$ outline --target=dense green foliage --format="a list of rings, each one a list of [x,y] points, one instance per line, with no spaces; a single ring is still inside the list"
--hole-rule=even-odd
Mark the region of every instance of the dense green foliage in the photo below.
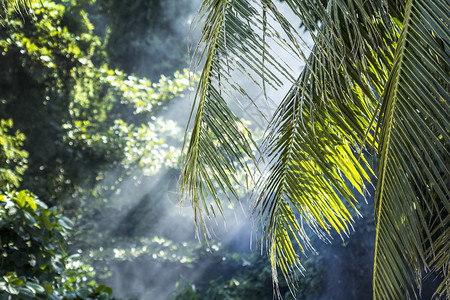
[[[17,131],[14,135],[8,134],[13,125],[12,119],[6,120],[1,119],[0,122],[0,185],[3,190],[10,190],[15,187],[18,187],[23,174],[27,167],[27,161],[28,153],[21,148],[26,137],[21,133]]]
[[[92,216],[107,212],[114,213],[111,197],[122,198],[131,196],[120,191],[120,183],[132,176],[136,182],[156,174],[161,170],[175,165],[179,154],[175,147],[178,130],[176,123],[158,116],[172,99],[180,96],[189,85],[187,74],[176,72],[171,78],[162,76],[158,83],[125,74],[122,70],[109,70],[101,39],[95,35],[87,14],[83,8],[89,1],[58,4],[49,0],[34,4],[31,13],[21,15],[8,3],[2,7],[2,23],[0,29],[0,118],[10,119],[1,121],[0,140],[1,144],[0,189],[3,195],[1,215],[2,225],[2,275],[9,294],[14,295],[20,290],[26,295],[30,291],[45,300],[54,288],[55,295],[72,299],[98,298],[105,299],[111,294],[110,288],[95,285],[93,268],[82,263],[81,248],[102,244],[101,232],[90,230]],[[69,221],[61,212],[74,221],[74,230],[69,230]],[[14,135],[7,134],[11,128],[20,130]],[[22,190],[18,192],[11,190],[20,186]],[[19,260],[17,252],[22,252]]]
[[[144,1],[82,0],[78,1],[38,1],[29,14],[19,14],[11,4],[1,8],[0,43],[0,198],[1,257],[4,263],[0,269],[0,285],[5,299],[112,299],[112,286],[116,296],[151,299],[273,299],[271,271],[266,258],[249,252],[248,245],[250,225],[234,233],[234,240],[228,243],[211,240],[209,246],[193,241],[194,230],[191,218],[179,215],[178,197],[167,199],[167,190],[176,191],[176,180],[179,175],[180,131],[175,120],[170,120],[165,114],[182,106],[178,99],[189,86],[188,72],[175,72],[186,65],[185,37],[179,33],[188,27],[190,1]],[[299,299],[315,299],[329,295],[326,266],[334,261],[313,255],[305,263],[306,271],[297,283]],[[350,259],[358,259],[361,253],[370,253],[371,245],[357,232],[357,237],[346,242],[334,244],[329,252],[346,250]],[[353,265],[345,265],[346,273],[355,283],[341,293],[369,292],[356,286],[370,281],[369,276]],[[280,292],[290,300],[288,285],[280,281]],[[242,169],[237,169],[236,182],[246,181]],[[248,197],[244,189],[235,188],[239,197]],[[231,205],[223,208],[225,214],[231,212]],[[365,271],[370,263],[361,263]],[[373,226],[366,230],[373,235]]]
[[[35,10],[25,23],[19,16],[5,20],[0,43],[2,49],[1,64],[5,66],[2,70],[0,92],[2,100],[0,116],[12,118],[17,126],[28,138],[25,143],[25,148],[30,154],[28,171],[24,179],[24,186],[55,204],[62,205],[60,198],[71,194],[78,201],[68,201],[71,205],[78,202],[80,206],[87,194],[79,189],[92,186],[100,181],[106,171],[116,164],[117,181],[122,179],[133,165],[145,168],[147,173],[155,174],[163,165],[173,164],[173,159],[178,153],[164,145],[160,135],[169,136],[174,130],[173,123],[166,123],[161,119],[152,119],[165,103],[178,96],[189,85],[186,76],[176,72],[174,79],[164,78],[156,85],[147,80],[126,75],[120,71],[110,70],[105,65],[95,66],[91,60],[100,49],[100,41],[93,33],[85,12],[75,5],[66,7],[45,1],[45,8]],[[155,154],[151,160],[143,157],[151,152],[160,154],[157,160]],[[8,16],[15,16],[12,11]]]
[[[219,283],[221,274],[230,279],[240,272],[241,262],[237,259],[224,262],[223,257],[231,257],[232,253],[221,250],[210,251],[203,245],[190,241],[181,240],[169,229],[162,232],[152,232],[154,224],[161,222],[161,213],[167,209],[161,201],[166,191],[157,186],[172,178],[163,177],[149,196],[140,197],[139,193],[122,188],[124,182],[131,181],[132,190],[140,190],[146,181],[166,169],[175,167],[178,161],[180,132],[175,123],[160,116],[171,101],[182,94],[189,84],[187,74],[178,72],[153,84],[149,79],[129,75],[120,70],[111,69],[108,65],[119,66],[123,61],[116,61],[104,48],[104,43],[111,43],[110,37],[99,38],[83,5],[92,10],[93,2],[85,1],[74,3],[45,1],[42,7],[38,4],[30,15],[18,15],[10,5],[0,31],[1,52],[0,117],[15,120],[2,122],[2,157],[6,158],[2,166],[2,255],[5,260],[2,284],[12,298],[18,293],[23,297],[77,299],[107,299],[111,293],[110,289],[98,284],[94,280],[105,282],[123,281],[122,296],[143,297],[143,290],[127,290],[132,281],[140,280],[153,290],[151,278],[136,278],[132,267],[151,266],[150,274],[161,274],[169,269],[173,275],[167,275],[166,298],[172,297],[168,291],[174,288],[179,274],[189,275],[192,270],[204,266],[206,256]],[[109,28],[111,35],[131,40],[137,37],[124,33],[133,32],[128,26]],[[117,207],[123,201],[137,202],[136,207],[124,215]],[[209,289],[209,276],[205,274],[195,282],[204,289]],[[37,205],[22,205],[17,202],[18,195]],[[170,38],[168,23],[154,25],[165,30],[164,34]],[[125,11],[109,9],[115,20]],[[157,44],[153,48],[166,53],[164,44]],[[173,218],[166,223],[185,225]],[[174,70],[181,64],[172,62],[169,69]],[[6,134],[12,128],[19,131],[13,135]],[[218,293],[225,287],[216,285],[214,289]],[[264,291],[271,298],[271,286]],[[97,22],[101,12],[92,17]],[[166,65],[171,60],[161,59]],[[182,55],[177,55],[177,59],[184,59]],[[11,191],[20,187],[20,192]],[[141,6],[137,11],[145,12]],[[18,260],[18,250],[22,254]],[[120,273],[112,271],[120,268]]]
[[[0,156],[6,157],[7,168],[2,168],[2,181],[0,187],[0,255],[1,259],[0,280],[0,296],[5,299],[110,299],[111,289],[101,285],[97,285],[91,274],[87,271],[91,267],[83,265],[73,257],[69,257],[66,251],[66,244],[73,223],[66,217],[62,216],[55,206],[50,208],[30,192],[23,190],[17,191],[12,189],[20,184],[20,176],[26,167],[27,152],[20,148],[25,136],[17,131],[15,135],[10,135],[7,129],[12,126],[12,121],[1,121],[0,139],[2,143],[0,149]]]
[[[0,195],[0,228],[2,267],[0,273],[0,296],[4,299],[63,299],[67,300],[76,299],[111,299],[112,290],[104,285],[98,285],[95,281],[90,267],[82,264],[78,261],[76,256],[69,256],[66,252],[66,243],[71,227],[71,222],[68,218],[63,216],[57,211],[56,207],[50,208],[34,195],[26,191],[22,190]]]
[[[174,300],[189,300],[204,299],[219,300],[224,299],[247,300],[270,299],[273,293],[271,270],[267,260],[258,254],[237,255],[239,254],[225,255],[229,260],[227,263],[227,267],[234,270],[222,273],[222,276],[210,280],[207,285],[198,285],[194,284],[183,277],[180,278],[176,285]],[[305,265],[308,270],[304,277],[298,282],[297,291],[301,298],[307,300],[317,299],[324,293],[325,284],[323,275],[324,267],[322,259],[316,256],[305,261]],[[290,293],[286,284],[282,283],[280,287],[284,294],[284,299],[294,299]]]

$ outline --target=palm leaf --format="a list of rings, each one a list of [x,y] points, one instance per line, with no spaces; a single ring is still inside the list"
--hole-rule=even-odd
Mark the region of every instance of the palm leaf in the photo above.
[[[196,224],[205,228],[204,217],[210,217],[212,213],[215,217],[214,206],[207,200],[211,197],[222,214],[221,198],[238,198],[235,184],[242,184],[234,177],[239,168],[246,170],[250,174],[248,162],[256,160],[253,151],[257,148],[249,131],[229,107],[227,101],[232,98],[238,103],[245,101],[252,101],[236,78],[240,74],[250,78],[255,84],[260,85],[258,78],[262,78],[264,85],[268,83],[275,88],[281,84],[280,74],[289,80],[293,81],[291,73],[284,64],[278,62],[266,44],[266,36],[276,35],[272,29],[268,27],[265,19],[260,13],[264,8],[256,2],[250,2],[242,0],[222,0],[218,1],[204,1],[200,11],[200,16],[204,23],[199,45],[204,47],[199,53],[199,63],[203,63],[203,70],[201,74],[189,123],[193,126],[181,176],[181,188],[184,196],[189,198],[194,209]],[[231,93],[232,90],[237,91],[237,95]],[[270,71],[269,66],[277,71]]]
[[[366,140],[373,141],[370,129],[375,110],[389,71],[385,67],[392,58],[395,37],[390,24],[379,23],[375,27],[357,16],[374,16],[382,20],[387,18],[370,3],[364,6],[357,1],[335,1],[326,8],[317,3],[315,12],[310,1],[286,1],[307,27],[314,13],[325,23],[315,35],[315,47],[301,75],[277,110],[269,128],[269,132],[263,145],[265,155],[269,157],[268,174],[259,181],[254,204],[254,217],[261,222],[263,233],[271,257],[273,274],[276,281],[278,265],[287,281],[292,281],[294,268],[302,268],[297,253],[311,248],[305,225],[324,238],[332,233],[331,229],[340,234],[348,234],[352,219],[351,214],[344,202],[355,208],[356,197],[354,193],[365,195],[365,185],[369,180],[370,167],[363,157],[358,161],[358,153]],[[379,32],[386,32],[383,43]],[[353,12],[352,16],[342,17],[349,11]],[[381,57],[376,53],[388,53]],[[294,243],[300,251],[295,251]]]
[[[306,227],[325,239],[334,231],[347,235],[352,221],[352,215],[348,207],[353,207],[358,193],[364,195],[371,168],[361,154],[367,145],[379,155],[376,203],[377,239],[374,275],[374,298],[402,298],[411,286],[420,286],[421,267],[445,268],[448,206],[448,148],[449,137],[448,114],[448,3],[443,1],[354,1],[334,0],[323,6],[321,1],[285,0],[292,11],[310,31],[315,44],[308,60],[302,50],[302,38],[270,0],[242,1],[205,1],[203,7],[205,22],[201,41],[206,45],[201,55],[205,63],[197,92],[197,109],[183,173],[182,187],[191,199],[198,221],[204,208],[208,214],[207,196],[211,195],[220,209],[220,198],[214,187],[214,180],[224,194],[237,195],[231,180],[238,167],[247,168],[246,159],[255,159],[251,151],[253,142],[225,101],[235,91],[243,101],[252,101],[244,90],[233,78],[230,71],[237,69],[258,84],[257,78],[262,79],[262,89],[271,82],[274,87],[285,79],[292,80],[285,66],[277,62],[267,43],[268,36],[295,52],[299,58],[305,59],[306,66],[276,111],[263,144],[264,157],[268,158],[268,172],[261,177],[254,192],[253,210],[256,221],[262,228],[262,240],[271,257],[273,277],[276,285],[278,267],[289,281],[294,280],[295,269],[301,269],[299,253],[311,248]],[[283,36],[274,30],[267,18],[279,23]],[[444,281],[437,293],[448,292],[448,281]],[[317,18],[322,23],[318,29],[314,24]],[[277,71],[272,73],[267,64]]]
[[[5,2],[9,3],[13,7],[16,12],[22,15],[23,13],[28,14],[30,13],[30,9],[32,8],[33,4],[39,1],[42,4],[40,0],[2,0],[2,3],[5,8]]]
[[[434,297],[441,299],[447,298],[446,299],[450,298],[450,270],[449,266],[450,260],[450,243],[448,242],[449,238],[449,227],[450,215],[446,215],[448,216],[441,222],[436,227],[431,234],[433,238],[432,244],[427,241],[428,245],[427,252],[429,255],[429,265],[431,265],[434,272],[442,273],[443,277],[441,284],[438,287],[435,293]]]
[[[450,33],[449,31],[448,4],[444,1],[413,1],[407,2],[405,16],[395,56],[394,65],[382,97],[383,101],[378,127],[380,127],[378,180],[375,199],[376,219],[376,241],[374,271],[374,299],[401,299],[405,293],[416,298],[415,290],[407,288],[412,285],[421,288],[422,267],[428,268],[427,257],[443,257],[439,249],[448,247],[441,241],[445,238],[441,235],[436,238],[431,232],[444,228],[450,207],[448,184],[449,168],[448,159],[449,155],[450,129],[448,118],[450,114],[449,95],[449,56],[447,52]],[[435,239],[440,242],[438,247],[433,246]],[[442,268],[446,265],[437,262]]]

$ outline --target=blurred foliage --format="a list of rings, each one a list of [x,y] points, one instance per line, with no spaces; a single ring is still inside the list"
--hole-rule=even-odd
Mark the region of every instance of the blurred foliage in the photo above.
[[[103,285],[98,285],[93,278],[92,268],[84,265],[66,254],[65,243],[72,226],[71,221],[59,213],[55,207],[51,208],[28,191],[23,190],[0,194],[0,238],[2,267],[0,269],[0,299],[62,299],[67,300],[98,299],[105,300],[112,299],[112,289]]]
[[[14,135],[10,135],[9,130],[13,127],[13,123],[12,119],[6,120],[1,119],[0,122],[0,185],[3,189],[8,191],[15,187],[18,187],[24,171],[26,170],[27,166],[26,166],[28,154],[26,151],[21,149],[25,136],[18,131]]]
[[[46,291],[52,293],[56,281],[63,271],[64,241],[71,223],[69,219],[59,216],[55,209],[50,209],[42,202],[29,192],[23,190],[19,192],[12,192],[0,196],[1,214],[0,221],[3,265],[0,272],[7,277],[5,288],[11,294],[19,293],[13,288],[21,277],[26,283],[30,278],[47,287]]]
[[[110,60],[110,65],[115,68],[119,68],[129,74],[133,73],[139,76],[145,76],[155,80],[162,74],[168,75],[180,68],[184,68],[188,66],[186,37],[189,29],[189,13],[192,9],[192,0],[97,0],[96,4],[107,21],[101,21],[107,24],[108,31],[106,35],[106,51]]]
[[[207,245],[193,241],[193,235],[181,237],[172,229],[186,225],[180,217],[167,215],[167,190],[179,175],[178,160],[181,133],[176,122],[162,116],[169,105],[190,87],[189,78],[196,78],[185,70],[181,72],[174,71],[187,64],[185,35],[187,31],[191,1],[135,1],[102,0],[52,1],[38,1],[29,14],[17,14],[11,3],[1,8],[0,45],[0,228],[2,266],[0,270],[0,299],[113,299],[111,289],[96,282],[113,283],[128,297],[146,297],[135,287],[140,281],[148,296],[159,300],[161,288],[169,291],[180,275],[174,292],[164,298],[188,299],[272,299],[271,277],[266,258],[224,246],[214,241]],[[299,276],[299,295],[304,299],[315,299],[324,291],[324,264],[320,257],[314,256],[305,261],[305,277]],[[235,175],[241,182],[249,182],[242,171]],[[155,287],[155,279],[165,283],[166,287]],[[282,293],[288,294],[288,286],[281,284]],[[137,270],[143,270],[143,275],[136,279]],[[351,241],[344,246],[352,247]]]
[[[12,189],[19,186],[21,180],[20,176],[27,166],[26,162],[27,152],[21,149],[25,136],[18,131],[13,135],[8,135],[8,131],[13,125],[11,120],[0,120],[0,156],[4,158],[2,162],[0,188],[0,299],[102,299],[106,300],[111,299],[112,291],[109,287],[97,284],[94,279],[95,273],[91,267],[82,263],[76,255],[69,256],[66,252],[66,246],[72,227],[72,221],[61,214],[56,207],[50,208],[35,195],[25,190],[16,191]]]
[[[144,237],[132,243],[126,240],[122,243],[119,241],[114,243],[115,248],[105,248],[101,247],[97,249],[91,249],[88,254],[94,264],[101,262],[102,265],[109,265],[103,261],[111,260],[122,261],[131,261],[139,257],[148,256],[152,259],[162,262],[168,262],[191,263],[196,259],[198,259],[198,255],[195,253],[203,246],[199,243],[192,242],[176,243],[163,237],[155,236],[151,239]]]
[[[179,151],[167,144],[167,139],[176,137],[178,133],[176,123],[155,117],[171,100],[181,95],[189,85],[188,74],[176,72],[172,78],[162,76],[158,83],[152,83],[147,79],[128,76],[121,71],[108,69],[106,65],[95,66],[91,59],[101,57],[102,49],[99,38],[92,33],[93,27],[84,11],[77,2],[66,6],[43,0],[43,8],[37,3],[31,15],[18,16],[11,7],[0,31],[0,117],[13,119],[16,127],[27,136],[24,147],[30,153],[28,170],[24,175],[24,187],[32,191],[53,205],[64,206],[66,214],[77,215],[85,203],[101,198],[106,199],[112,193],[111,188],[128,176],[134,167],[144,168],[144,175],[153,175],[162,167],[174,165]],[[105,179],[107,172],[116,174],[114,179]],[[101,185],[93,191],[89,191],[95,185]]]
[[[120,197],[119,184],[138,169],[141,176],[153,176],[161,169],[176,164],[179,153],[172,144],[179,143],[179,130],[176,123],[158,116],[173,99],[180,97],[189,86],[188,72],[176,72],[171,78],[162,76],[156,84],[147,79],[127,75],[122,71],[109,69],[101,41],[93,32],[93,28],[83,7],[95,1],[39,1],[28,14],[18,14],[9,1],[2,8],[2,23],[0,27],[0,118],[9,119],[1,121],[0,134],[1,149],[0,188],[3,192],[1,216],[2,226],[2,282],[7,292],[4,297],[11,297],[51,299],[54,295],[58,299],[110,299],[111,289],[96,284],[94,279],[97,275],[92,267],[82,262],[84,253],[77,246],[103,243],[94,234],[83,231],[83,226],[97,213],[109,210],[112,195]],[[62,211],[75,222],[75,235],[68,234],[69,226],[61,227],[62,220],[69,221],[57,212]],[[18,187],[22,178],[21,188],[32,190],[44,203],[31,193],[10,191],[14,187]],[[7,132],[11,129],[17,131],[13,136]]]
[[[72,97],[73,88],[76,84],[74,73],[83,66],[82,62],[93,53],[99,42],[96,38],[89,34],[91,27],[85,14],[79,11],[67,9],[62,5],[47,1],[43,2],[45,8],[40,9],[38,4],[31,15],[18,16],[9,5],[9,12],[3,22],[3,26],[0,31],[0,102],[0,116],[14,119],[15,128],[19,128],[28,137],[23,147],[30,153],[29,168],[24,176],[24,186],[48,201],[54,201],[76,178],[64,178],[69,176],[64,163],[69,161],[70,150],[66,148],[63,142],[64,130],[62,126],[65,120],[70,120],[69,108]]]
[[[190,281],[186,276],[180,276],[179,280],[177,281],[172,299],[176,300],[181,299],[189,299],[187,300],[202,299],[220,300],[222,299],[245,300],[272,299],[273,295],[271,270],[266,257],[253,253],[242,254],[234,253],[227,254],[222,251],[214,252],[210,255],[205,256],[209,258],[217,256],[220,259],[216,262],[220,265],[226,263],[229,272],[209,272],[209,282],[205,280],[207,284],[200,282],[195,283]],[[319,299],[323,292],[325,283],[323,275],[325,266],[323,260],[320,256],[314,256],[304,260],[304,265],[307,270],[303,275],[299,274],[297,283],[299,299],[311,300],[314,299]],[[285,283],[280,283],[280,290],[284,295],[284,299],[293,299]]]

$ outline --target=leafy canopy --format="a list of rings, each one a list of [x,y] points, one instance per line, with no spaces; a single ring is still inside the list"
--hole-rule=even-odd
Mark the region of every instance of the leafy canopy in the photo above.
[[[137,196],[125,188],[121,191],[124,182],[133,177],[134,191],[144,176],[149,177],[177,164],[179,154],[175,146],[179,141],[177,123],[161,117],[168,104],[182,95],[189,85],[188,71],[176,72],[169,77],[163,76],[155,82],[108,68],[102,39],[95,35],[93,26],[84,7],[95,1],[33,1],[32,8],[21,6],[21,12],[16,11],[16,3],[6,2],[1,6],[0,43],[0,115],[1,122],[0,133],[0,194],[4,195],[0,210],[2,252],[5,256],[0,290],[8,289],[0,298],[53,299],[52,295],[60,299],[111,299],[111,290],[92,281],[102,272],[107,273],[112,259],[90,266],[89,250],[105,244],[105,235],[112,249],[127,249],[112,238],[111,220],[118,224],[125,213],[116,208],[119,201]],[[74,221],[74,231],[57,225],[60,219],[66,219],[60,212]],[[108,229],[97,230],[99,215],[109,222]],[[36,207],[23,205],[23,195],[34,201]],[[34,263],[33,258],[45,255],[45,262]],[[143,220],[126,220],[132,227]],[[22,180],[20,192],[14,191]],[[48,215],[48,220],[44,223],[42,215]],[[12,238],[3,240],[3,234]],[[17,251],[21,253],[19,261]]]
[[[169,142],[175,140],[179,131],[175,122],[159,117],[166,105],[182,95],[189,86],[188,71],[176,72],[170,77],[163,76],[156,82],[126,74],[122,71],[110,69],[102,58],[105,53],[100,38],[93,33],[94,28],[81,4],[64,5],[49,1],[35,3],[31,13],[22,16],[15,12],[12,4],[6,5],[6,15],[0,33],[0,64],[5,67],[0,70],[0,118],[12,118],[16,127],[27,136],[23,146],[29,153],[29,167],[24,175],[23,188],[31,190],[44,199],[67,209],[75,215],[93,203],[100,198],[108,198],[115,193],[120,181],[125,180],[138,167],[145,176],[153,175],[165,167],[174,167],[180,155]],[[107,178],[112,171],[116,178]]]

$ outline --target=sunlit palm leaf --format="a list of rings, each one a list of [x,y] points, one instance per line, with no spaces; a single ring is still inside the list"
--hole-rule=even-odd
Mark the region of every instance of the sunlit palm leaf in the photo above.
[[[41,3],[41,0],[1,0],[3,5],[6,3],[4,2],[9,2],[16,11],[21,14],[28,14],[33,4],[38,2]]]
[[[380,131],[379,152],[379,178],[377,184],[375,201],[376,209],[376,242],[374,272],[374,299],[401,299],[405,293],[414,294],[408,287],[414,284],[419,288],[421,284],[421,269],[427,266],[427,256],[435,257],[437,264],[442,267],[449,266],[440,262],[439,257],[449,257],[441,251],[449,247],[442,242],[445,237],[448,243],[447,229],[440,234],[432,236],[432,230],[442,231],[447,222],[441,221],[447,218],[450,206],[449,199],[449,145],[450,141],[449,66],[450,57],[448,51],[450,37],[449,22],[449,5],[447,1],[434,1],[414,0],[407,3],[404,23],[398,43],[393,69],[383,95],[383,101],[379,125]],[[437,246],[427,246],[425,242],[434,243],[436,238]]]
[[[365,170],[371,170],[363,156],[358,162],[358,150],[365,140],[373,141],[369,129],[372,125],[371,120],[387,77],[389,62],[392,58],[393,44],[396,37],[389,24],[380,22],[376,25],[370,24],[371,18],[386,19],[382,9],[377,8],[374,3],[368,3],[364,6],[357,1],[333,1],[327,9],[318,5],[314,8],[324,24],[314,36],[315,47],[302,74],[277,111],[271,123],[265,143],[265,152],[269,159],[269,172],[259,183],[255,205],[255,217],[262,223],[263,235],[266,239],[271,258],[273,274],[276,280],[276,266],[280,267],[284,276],[290,281],[293,271],[300,263],[294,243],[298,245],[300,251],[310,247],[304,226],[308,226],[320,236],[329,235],[332,229],[340,234],[347,233],[352,219],[350,212],[344,204],[343,199],[354,207],[355,197],[354,192],[364,194],[365,183],[370,180]],[[286,1],[307,27],[312,18],[313,4],[308,1]],[[380,32],[387,32],[382,38]],[[348,11],[354,14],[348,17]]]
[[[448,267],[446,262],[448,210],[448,147],[449,137],[448,114],[448,3],[444,1],[358,1],[330,0],[325,8],[321,1],[286,0],[287,4],[310,32],[315,28],[314,21],[318,18],[322,24],[312,35],[315,45],[303,71],[275,113],[264,143],[264,154],[268,161],[268,173],[262,177],[255,191],[254,216],[262,227],[266,248],[270,253],[275,283],[278,267],[289,281],[297,268],[301,268],[298,253],[311,248],[305,226],[325,238],[333,230],[341,234],[348,232],[352,217],[344,201],[354,206],[355,192],[363,195],[370,168],[361,153],[367,144],[380,156],[376,201],[377,229],[377,252],[374,273],[374,298],[402,298],[413,281],[420,285],[420,269],[423,265],[438,268]],[[207,19],[201,40],[207,45],[203,53],[205,64],[197,93],[198,107],[183,173],[183,188],[188,190],[198,220],[202,220],[200,201],[207,210],[206,197],[211,194],[220,208],[220,199],[213,186],[213,180],[218,182],[221,190],[235,195],[231,179],[238,166],[245,168],[246,157],[254,158],[251,154],[251,141],[227,105],[220,91],[228,92],[235,90],[250,101],[244,90],[234,81],[228,70],[236,67],[253,79],[258,76],[264,83],[280,84],[279,74],[291,80],[283,65],[276,62],[266,43],[266,37],[271,36],[303,58],[302,40],[297,31],[276,8],[276,4],[270,0],[242,1],[205,1],[203,8]],[[279,23],[287,40],[273,29],[268,17]],[[438,293],[448,292],[448,284],[445,280]],[[265,63],[277,70],[277,74],[270,72]],[[380,129],[380,139],[373,138]]]

